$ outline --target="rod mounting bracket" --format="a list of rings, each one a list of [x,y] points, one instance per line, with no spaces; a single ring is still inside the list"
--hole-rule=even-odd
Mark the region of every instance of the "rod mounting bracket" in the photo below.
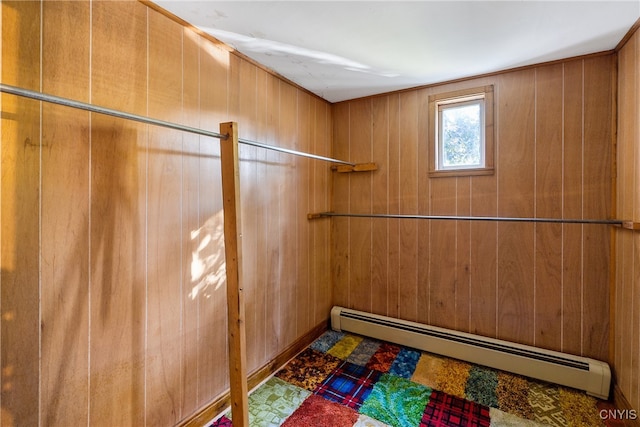
[[[332,170],[340,173],[361,172],[374,171],[378,169],[378,164],[370,162],[372,163],[363,163],[352,165],[335,165],[331,166]]]

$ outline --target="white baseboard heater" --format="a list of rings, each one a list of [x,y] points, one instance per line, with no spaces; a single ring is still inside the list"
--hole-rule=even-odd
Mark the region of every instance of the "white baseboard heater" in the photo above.
[[[394,343],[492,368],[586,391],[590,395],[603,399],[608,398],[610,388],[611,374],[608,364],[597,360],[476,335],[368,313],[335,306],[331,312],[331,325],[333,330],[349,332]]]

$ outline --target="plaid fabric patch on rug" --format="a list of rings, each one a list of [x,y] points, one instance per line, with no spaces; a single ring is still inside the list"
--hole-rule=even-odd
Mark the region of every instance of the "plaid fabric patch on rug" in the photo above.
[[[489,408],[485,406],[438,391],[433,391],[429,399],[429,402],[424,412],[420,425],[426,427],[460,426],[469,427],[489,427],[491,424]]]
[[[316,395],[310,395],[302,404],[282,425],[284,427],[298,427],[302,426],[325,427],[352,427],[358,419],[359,415],[355,410],[350,408],[328,400]]]
[[[407,348],[402,348],[401,350],[395,359],[389,370],[389,373],[403,378],[409,379],[413,374],[416,368],[416,366],[421,355],[421,352]]]
[[[370,395],[363,404],[360,409],[360,413],[364,414],[388,424],[397,427],[416,427],[420,422],[431,393],[431,389],[403,378],[388,374],[383,374],[375,385]]]
[[[276,373],[276,377],[295,385],[310,391],[314,391],[318,385],[322,383],[334,369],[338,367],[343,361],[331,355],[307,348],[288,363],[286,366]]]
[[[362,404],[369,395],[374,385],[380,377],[380,373],[348,362],[343,362],[315,391],[315,393],[325,398],[339,403],[358,410]]]
[[[388,372],[396,357],[401,351],[401,347],[393,344],[387,343],[383,343],[372,357],[366,366],[369,369],[376,370],[382,372]]]

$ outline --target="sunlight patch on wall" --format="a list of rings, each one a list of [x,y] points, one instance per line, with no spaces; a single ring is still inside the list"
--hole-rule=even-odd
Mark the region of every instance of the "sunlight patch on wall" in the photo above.
[[[195,249],[192,251],[191,272],[191,290],[188,295],[191,299],[195,299],[200,295],[206,298],[210,298],[213,292],[221,288],[226,282],[226,271],[224,237],[224,222],[223,211],[220,210],[208,219],[203,226],[198,229],[192,231],[190,237],[192,245]]]

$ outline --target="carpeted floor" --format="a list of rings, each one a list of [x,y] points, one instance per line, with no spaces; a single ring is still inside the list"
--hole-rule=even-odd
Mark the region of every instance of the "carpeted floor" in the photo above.
[[[425,426],[606,426],[600,417],[600,410],[611,408],[610,404],[598,400],[580,391],[558,386],[396,345],[354,335],[328,331],[297,356],[249,396],[249,417],[251,426],[363,427],[368,426],[420,427]],[[232,426],[229,412],[209,426],[213,427]]]

